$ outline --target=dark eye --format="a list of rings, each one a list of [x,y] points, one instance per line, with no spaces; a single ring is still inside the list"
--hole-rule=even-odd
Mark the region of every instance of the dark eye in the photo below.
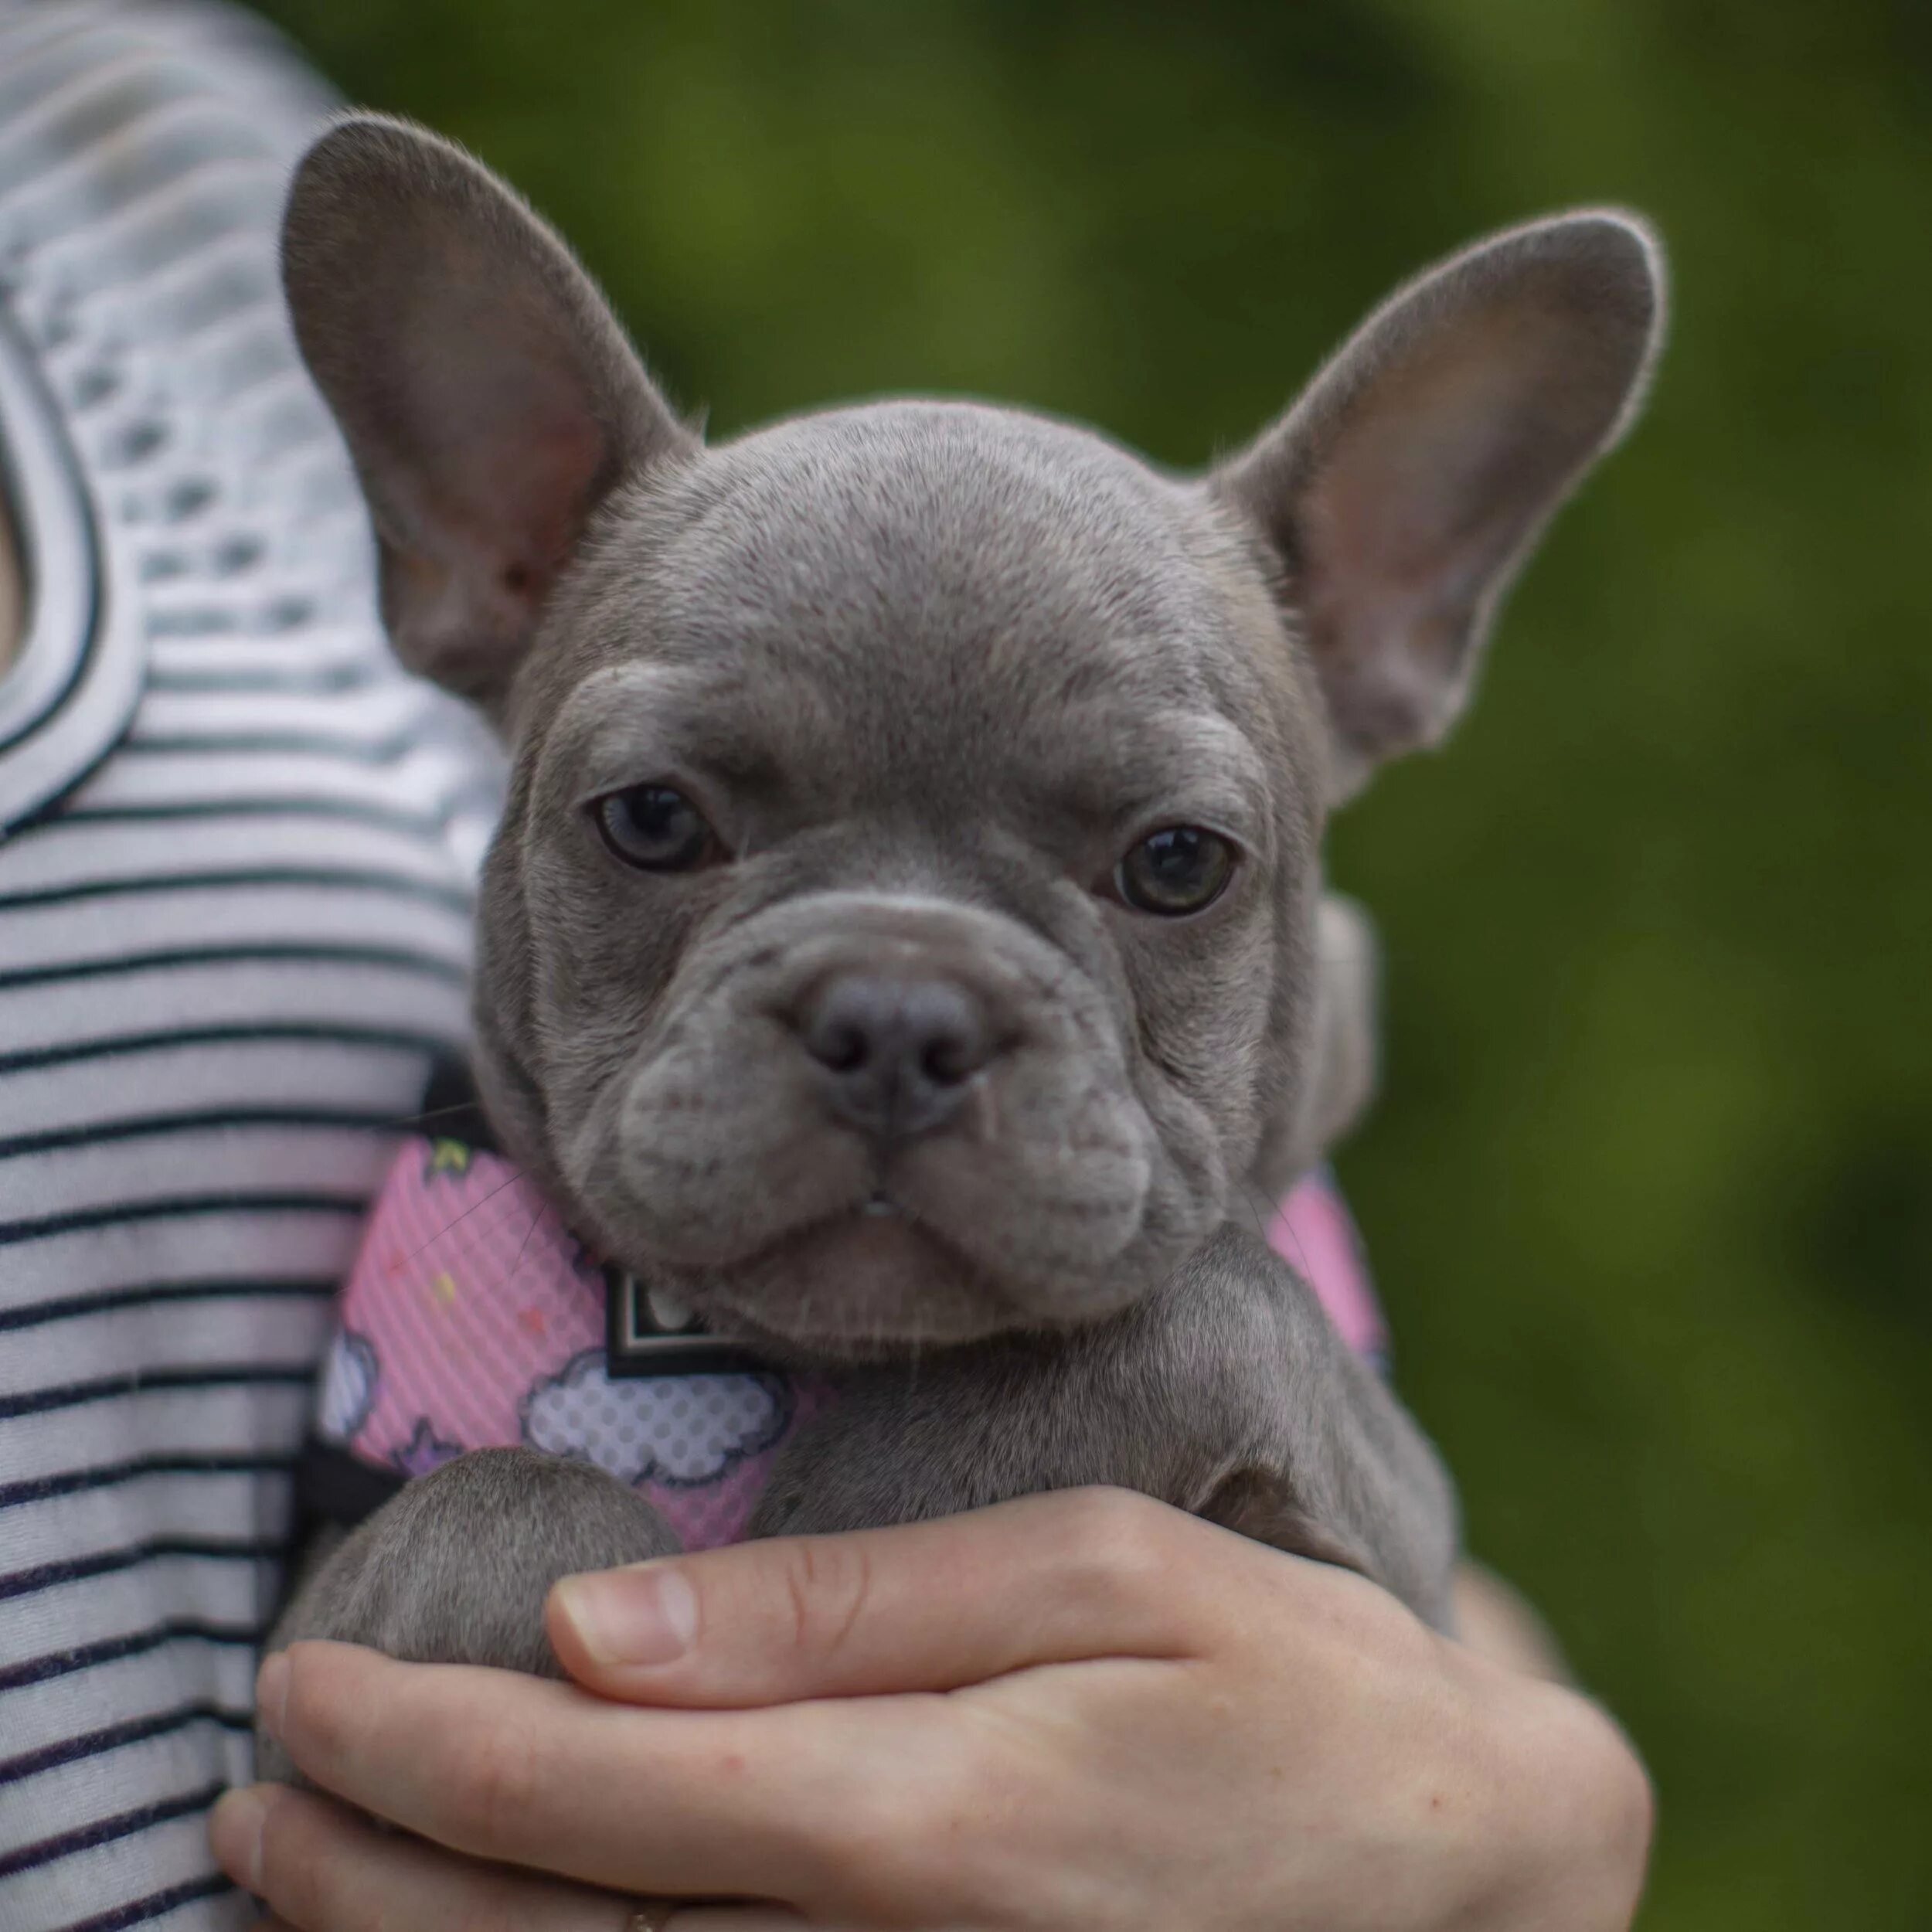
[[[644,785],[607,794],[597,801],[591,808],[603,840],[614,854],[628,865],[648,871],[667,872],[692,870],[715,855],[717,842],[706,821],[694,804],[680,792],[666,787]]]
[[[1202,910],[1221,894],[1232,875],[1236,859],[1233,846],[1219,835],[1198,827],[1178,826],[1157,831],[1129,851],[1117,869],[1116,883],[1122,900],[1139,910],[1163,917],[1180,917]]]

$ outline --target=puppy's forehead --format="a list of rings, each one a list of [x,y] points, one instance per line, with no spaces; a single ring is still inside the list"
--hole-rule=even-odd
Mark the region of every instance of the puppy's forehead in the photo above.
[[[880,404],[798,419],[726,445],[672,484],[641,532],[654,645],[662,654],[715,661],[736,655],[750,670],[811,671],[866,679],[869,689],[1018,679],[1043,696],[1088,679],[1128,676],[1157,658],[1170,680],[1221,645],[1226,623],[1191,546],[1185,495],[1125,451],[1073,426],[975,404]]]
[[[1206,811],[1230,798],[1229,818],[1254,823],[1276,806],[1307,814],[1319,796],[1318,754],[1267,586],[1197,488],[1172,480],[1090,430],[975,403],[877,403],[798,419],[731,442],[624,498],[588,553],[546,682],[561,742],[592,745],[613,786],[632,753],[784,779],[825,793],[824,808],[953,817],[1046,798],[1092,819],[1192,789]]]

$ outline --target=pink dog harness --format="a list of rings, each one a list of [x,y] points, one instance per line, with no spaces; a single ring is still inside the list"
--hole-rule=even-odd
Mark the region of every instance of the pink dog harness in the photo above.
[[[460,1138],[411,1138],[389,1168],[340,1304],[340,1326],[325,1363],[307,1490],[322,1513],[339,1519],[365,1515],[403,1483],[470,1449],[519,1444],[592,1463],[647,1495],[692,1550],[740,1540],[784,1440],[832,1400],[825,1380],[780,1370],[701,1330],[689,1310],[590,1256],[517,1168],[469,1134]],[[1343,1338],[1358,1352],[1379,1357],[1386,1343],[1382,1319],[1348,1212],[1325,1172],[1306,1177],[1283,1202],[1269,1230],[1270,1243],[1308,1281]],[[345,1456],[357,1467],[351,1482],[342,1482]]]

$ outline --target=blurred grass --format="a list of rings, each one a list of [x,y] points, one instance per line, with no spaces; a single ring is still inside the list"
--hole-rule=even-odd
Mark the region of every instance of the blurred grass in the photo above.
[[[1155,6],[1145,0],[832,0],[803,8],[739,0],[272,0],[267,8],[350,94],[453,132],[515,179],[580,247],[674,390],[723,427],[876,389],[964,389],[1088,418],[1166,461],[1193,464],[1248,434],[1390,282],[1481,229],[1572,201],[1628,201],[1662,223],[1676,264],[1676,332],[1647,422],[1563,519],[1507,612],[1481,699],[1452,751],[1393,772],[1335,829],[1336,876],[1374,905],[1390,950],[1389,1096],[1343,1164],[1397,1324],[1403,1388],[1458,1470],[1476,1547],[1534,1595],[1645,1749],[1662,1792],[1651,1932],[1932,1926],[1923,1728],[1932,1712],[1932,653],[1925,580],[1932,519],[1932,10],[1905,0],[1295,0]]]

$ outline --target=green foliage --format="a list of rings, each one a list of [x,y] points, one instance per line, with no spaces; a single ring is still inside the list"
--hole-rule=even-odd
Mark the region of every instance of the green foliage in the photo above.
[[[274,0],[269,9],[349,94],[453,132],[515,179],[581,247],[675,391],[723,427],[879,389],[962,389],[1086,417],[1168,461],[1192,465],[1247,434],[1392,281],[1483,228],[1570,202],[1628,201],[1658,218],[1676,264],[1675,334],[1647,422],[1560,524],[1508,611],[1480,703],[1451,753],[1393,773],[1336,828],[1336,876],[1375,907],[1390,951],[1389,1093],[1343,1162],[1401,1338],[1403,1386],[1459,1471],[1476,1549],[1526,1587],[1648,1753],[1662,1796],[1652,1932],[1932,1924],[1932,1871],[1921,1849],[1932,1588],[1932,1026],[1926,1023],[1932,899],[1932,653],[1924,621],[1932,447],[1932,11],[1886,0],[830,0],[807,7],[738,0]]]

